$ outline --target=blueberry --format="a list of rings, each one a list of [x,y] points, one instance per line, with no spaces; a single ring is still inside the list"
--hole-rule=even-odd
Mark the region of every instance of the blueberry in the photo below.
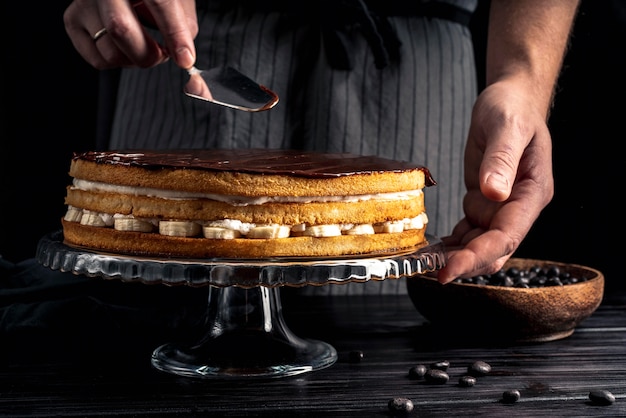
[[[550,276],[552,277],[548,277],[545,283],[545,286],[563,286],[563,284],[558,276]]]
[[[507,276],[501,281],[500,285],[506,287],[513,287],[514,285],[514,281],[512,277]]]
[[[560,276],[561,272],[559,267],[555,265],[554,265],[547,267],[546,275],[549,277],[556,277]]]
[[[514,279],[517,279],[523,277],[524,273],[523,271],[515,267],[511,267],[507,269],[506,272],[508,276]]]
[[[547,279],[545,275],[540,274],[533,278],[530,282],[531,287],[540,287],[544,286]]]
[[[489,277],[492,285],[502,285],[507,282],[506,281],[508,277],[505,271],[501,269]]]
[[[529,286],[529,281],[530,281],[528,277],[521,276],[516,278],[515,277],[513,285],[514,287],[523,288],[528,288]]]
[[[514,267],[510,267],[506,269],[501,269],[490,275],[479,275],[472,277],[462,279],[458,278],[453,281],[456,283],[468,283],[480,285],[500,286],[522,288],[534,288],[550,286],[560,286],[577,283],[588,280],[587,278],[574,276],[569,272],[563,271],[559,266],[552,264],[544,267],[534,266],[527,269],[521,269]]]
[[[482,285],[486,285],[489,284],[488,278],[484,276],[480,275],[481,276],[476,276],[473,281],[474,284]]]

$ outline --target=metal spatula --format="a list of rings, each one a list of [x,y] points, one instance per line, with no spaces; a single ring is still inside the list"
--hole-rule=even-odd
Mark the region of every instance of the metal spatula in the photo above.
[[[275,106],[279,100],[278,95],[269,89],[257,83],[232,67],[219,67],[203,70],[193,67],[188,70],[190,78],[184,88],[185,94],[193,98],[202,100],[219,105],[244,111],[253,112],[268,110]],[[140,20],[146,27],[157,28],[154,18],[141,0],[131,0],[132,5]]]
[[[267,110],[275,106],[279,100],[277,94],[263,86],[258,84],[232,67],[219,67],[206,70],[202,70],[192,67],[189,71],[190,78],[184,88],[185,94],[193,98],[207,101],[216,104],[244,111],[254,112]]]

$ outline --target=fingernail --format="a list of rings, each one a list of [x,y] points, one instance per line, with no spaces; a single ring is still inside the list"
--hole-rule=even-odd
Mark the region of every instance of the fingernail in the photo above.
[[[487,177],[486,182],[489,186],[498,191],[504,194],[508,194],[509,190],[509,184],[506,178],[501,175],[496,173],[492,173]]]
[[[161,64],[169,60],[169,55],[166,49],[162,45],[158,44],[158,45],[160,52],[161,52],[159,61],[155,64]]]
[[[186,68],[191,68],[194,64],[194,58],[191,52],[188,48],[184,47],[176,50],[176,60],[179,66]]]

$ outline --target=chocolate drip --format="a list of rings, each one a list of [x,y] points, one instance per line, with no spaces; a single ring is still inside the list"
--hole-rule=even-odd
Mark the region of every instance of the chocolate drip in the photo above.
[[[334,177],[381,172],[399,172],[417,170],[424,171],[427,187],[437,184],[427,168],[415,164],[372,156],[362,156],[345,153],[320,153],[291,150],[247,149],[208,149],[188,150],[134,150],[75,153],[73,159],[80,159],[103,164],[117,164],[140,167],[148,169],[175,168],[246,172],[256,174],[273,174],[315,178]]]

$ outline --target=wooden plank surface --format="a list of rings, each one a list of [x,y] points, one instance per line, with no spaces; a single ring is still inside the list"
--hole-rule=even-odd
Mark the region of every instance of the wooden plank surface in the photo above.
[[[84,356],[41,363],[36,360],[13,362],[6,358],[0,365],[0,416],[130,416],[137,417],[160,416],[363,417],[390,416],[387,406],[388,400],[400,396],[410,398],[416,407],[411,416],[498,416],[521,417],[590,416],[626,416],[626,295],[612,295],[609,299],[568,338],[548,343],[500,346],[466,338],[461,340],[431,327],[416,311],[407,296],[382,296],[311,298],[284,303],[284,316],[290,328],[299,336],[319,339],[332,343],[339,353],[339,361],[329,368],[293,377],[259,381],[207,380],[178,377],[152,369],[150,362],[150,350],[145,347],[128,347],[124,350],[102,351],[86,346]],[[408,369],[417,363],[427,364],[440,360],[449,360],[450,381],[443,385],[434,385],[408,378]],[[474,360],[484,360],[492,366],[492,373],[479,379],[475,387],[465,388],[457,386],[458,379]],[[588,393],[596,388],[610,390],[618,398],[612,406],[596,406],[589,403]],[[508,389],[519,389],[523,397],[516,403],[508,405],[501,402],[502,392]],[[361,350],[365,356],[359,363],[349,362],[349,352]]]

